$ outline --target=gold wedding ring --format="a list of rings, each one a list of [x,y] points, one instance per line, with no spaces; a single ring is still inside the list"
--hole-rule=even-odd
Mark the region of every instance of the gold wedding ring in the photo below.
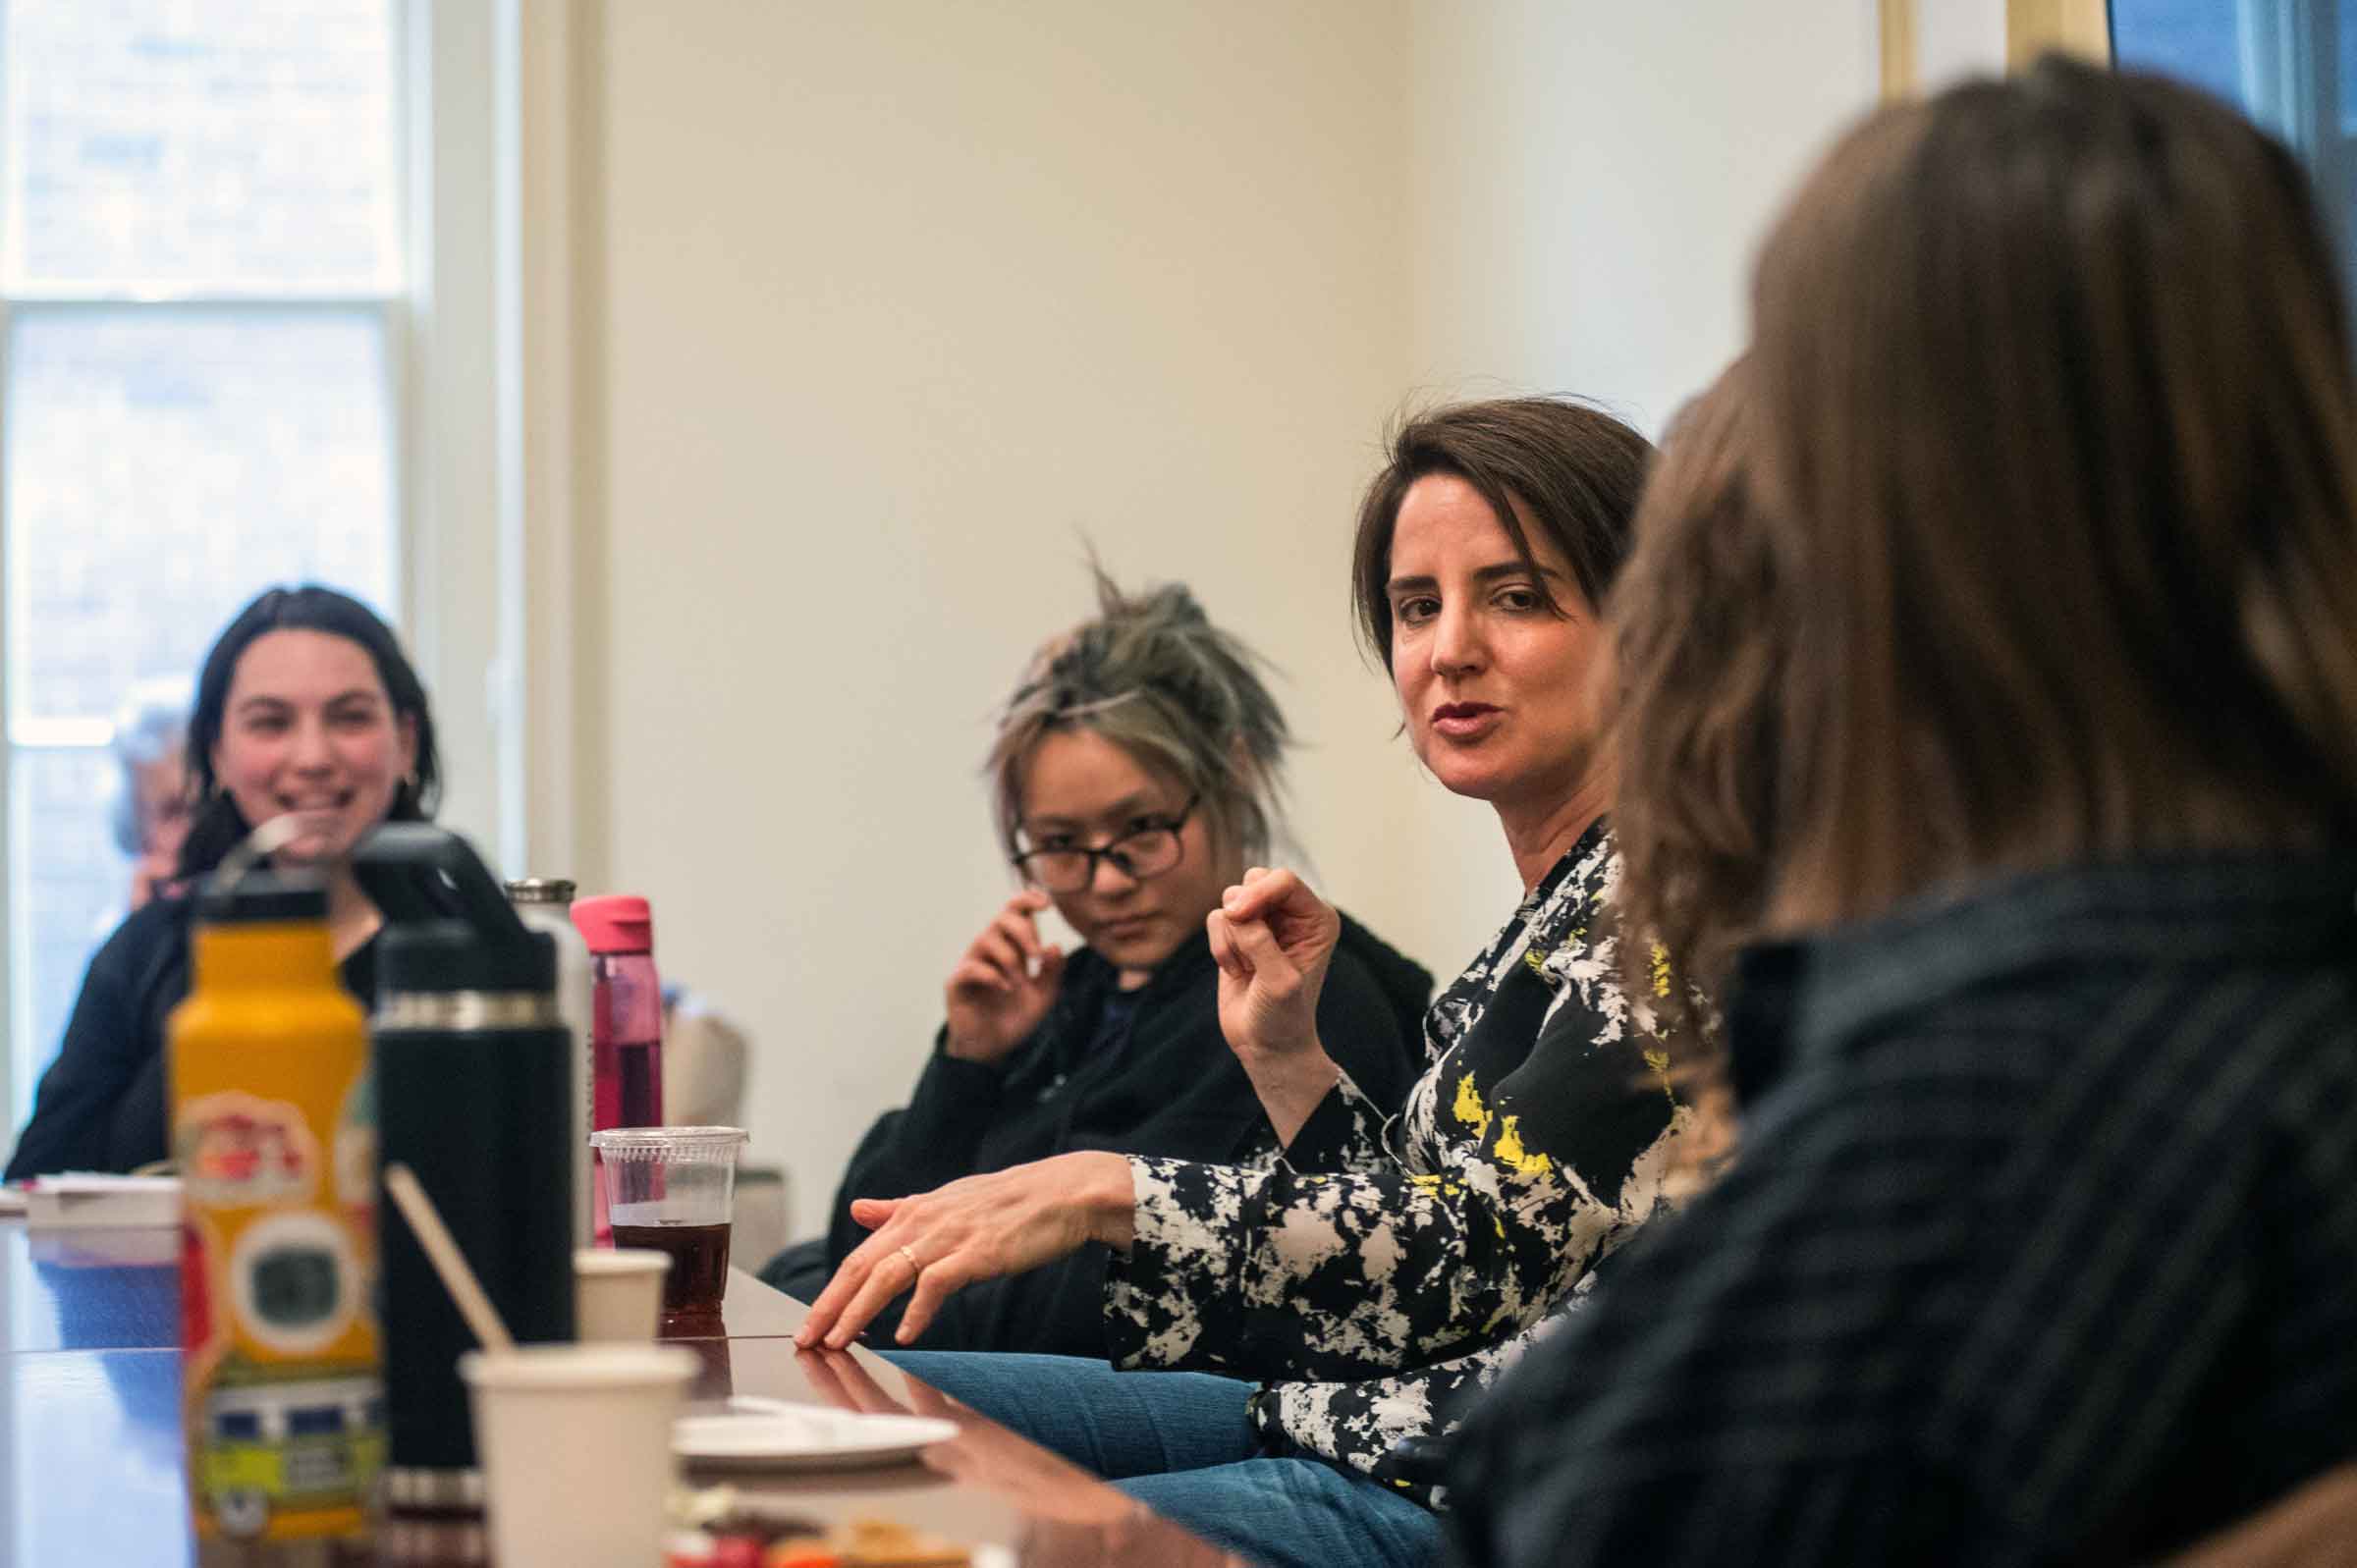
[[[900,1245],[896,1250],[901,1257],[909,1264],[912,1273],[912,1277],[921,1273],[922,1266],[907,1245]]]

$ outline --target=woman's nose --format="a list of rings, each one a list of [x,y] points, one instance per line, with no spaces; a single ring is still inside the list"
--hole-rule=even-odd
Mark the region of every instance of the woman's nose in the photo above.
[[[1444,609],[1436,620],[1430,647],[1431,667],[1437,675],[1459,676],[1480,669],[1483,663],[1484,651],[1478,618],[1466,609],[1452,607]]]
[[[1091,891],[1100,894],[1111,894],[1124,892],[1137,886],[1139,880],[1112,854],[1099,856],[1092,872]]]
[[[314,720],[299,722],[296,726],[290,759],[297,768],[311,771],[324,769],[332,763],[332,752],[324,724]]]

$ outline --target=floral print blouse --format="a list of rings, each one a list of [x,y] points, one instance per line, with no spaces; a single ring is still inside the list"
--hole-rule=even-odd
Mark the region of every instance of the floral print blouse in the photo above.
[[[1387,1123],[1344,1076],[1277,1162],[1251,1168],[1134,1157],[1135,1241],[1107,1276],[1111,1359],[1124,1368],[1191,1369],[1260,1379],[1252,1416],[1273,1452],[1318,1455],[1440,1507],[1444,1499],[1400,1476],[1389,1450],[1399,1437],[1437,1431],[1579,1301],[1597,1264],[1671,1202],[1690,1114],[1671,1090],[1669,1050],[1647,999],[1626,996],[1609,911],[1619,864],[1603,822],[1589,829],[1426,1014],[1427,1066],[1398,1117]],[[1656,956],[1653,993],[1667,996],[1668,965]]]

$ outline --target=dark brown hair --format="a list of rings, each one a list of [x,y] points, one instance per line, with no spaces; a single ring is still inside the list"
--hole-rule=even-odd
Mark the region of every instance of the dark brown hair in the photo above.
[[[397,785],[387,820],[427,820],[433,815],[440,787],[436,733],[425,689],[392,630],[373,611],[349,595],[317,583],[268,589],[249,602],[218,636],[201,668],[189,720],[186,754],[192,791],[200,805],[180,853],[178,875],[185,879],[208,874],[252,829],[215,778],[212,755],[224,730],[227,700],[239,661],[250,643],[275,630],[309,630],[340,636],[365,650],[374,665],[396,719],[411,721],[415,730],[415,761],[411,773]]]
[[[1684,408],[1671,427],[1638,510],[1633,552],[1607,606],[1614,674],[1613,737],[1619,768],[1612,822],[1623,868],[1618,899],[1622,922],[1665,949],[1672,971],[1708,996],[1718,995],[1736,950],[1759,927],[1772,875],[1778,809],[1776,751],[1789,629],[1776,587],[1770,540],[1753,507],[1747,481],[1747,365],[1739,361]],[[1631,984],[1657,990],[1652,952],[1630,942]],[[1688,1013],[1689,987],[1679,985],[1654,1001],[1673,1012]]]
[[[1388,434],[1385,464],[1370,483],[1360,506],[1353,551],[1352,585],[1360,636],[1388,670],[1392,662],[1393,624],[1389,585],[1391,546],[1401,502],[1413,482],[1430,474],[1453,474],[1470,485],[1494,513],[1535,583],[1542,583],[1526,530],[1533,526],[1562,554],[1589,607],[1600,606],[1628,550],[1630,525],[1652,447],[1639,432],[1600,409],[1560,399],[1525,398],[1452,405],[1401,419]]]
[[[2048,59],[2014,81],[1974,83],[1876,115],[1837,145],[1779,221],[1754,282],[1761,498],[1795,614],[1778,786],[1785,808],[1776,916],[1800,926],[1864,915],[1919,890],[1999,870],[2177,848],[2312,842],[2348,833],[2357,814],[2357,408],[2339,281],[2301,171],[2290,154],[2220,101],[2163,81]]]

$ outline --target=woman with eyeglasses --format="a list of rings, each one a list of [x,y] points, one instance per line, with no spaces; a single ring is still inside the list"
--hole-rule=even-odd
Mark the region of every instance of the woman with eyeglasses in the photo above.
[[[1597,699],[1603,600],[1619,568],[1652,447],[1621,420],[1567,400],[1516,399],[1446,406],[1402,423],[1361,507],[1352,574],[1361,630],[1391,676],[1415,756],[1445,788],[1493,809],[1522,894],[1497,934],[1426,1013],[1424,1070],[1397,1117],[1370,1103],[1319,1007],[1342,922],[1293,872],[1249,867],[1208,919],[1223,1029],[1286,1145],[1284,1161],[1258,1167],[1080,1152],[852,1212],[872,1231],[813,1305],[798,1341],[842,1347],[885,1302],[910,1294],[903,1327],[920,1327],[976,1283],[1093,1243],[1113,1250],[1103,1298],[1108,1359],[886,1353],[914,1377],[1110,1480],[1156,1512],[1253,1561],[1296,1568],[1432,1563],[1443,1549],[1431,1440],[1530,1345],[1561,1329],[1614,1253],[1701,1179],[1689,1150],[1700,1119],[1676,1092],[1675,1042],[1655,1005],[1676,981],[1649,944],[1640,986],[1624,986],[1616,892],[1620,861],[1605,813],[1617,762]]]
[[[1244,645],[1212,624],[1183,586],[1127,596],[1099,573],[1099,616],[1041,647],[1005,708],[987,764],[999,838],[1022,883],[957,960],[945,984],[946,1019],[908,1105],[878,1119],[856,1151],[835,1199],[826,1245],[789,1248],[764,1272],[771,1282],[808,1300],[867,1232],[850,1215],[853,1200],[894,1198],[1077,1149],[1219,1162],[1267,1162],[1280,1145],[1250,1080],[1222,1037],[1206,919],[1248,861],[1268,854],[1287,725]],[[1093,1246],[1050,1266],[965,1292],[917,1341],[926,1347],[1104,1355],[1104,1248]],[[1348,1068],[1386,1110],[1397,1109],[1412,1075],[1411,1054],[1432,976],[1349,922],[1319,1019],[1349,1052]],[[1036,922],[1052,905],[1083,942],[1070,954],[1044,939]]]

